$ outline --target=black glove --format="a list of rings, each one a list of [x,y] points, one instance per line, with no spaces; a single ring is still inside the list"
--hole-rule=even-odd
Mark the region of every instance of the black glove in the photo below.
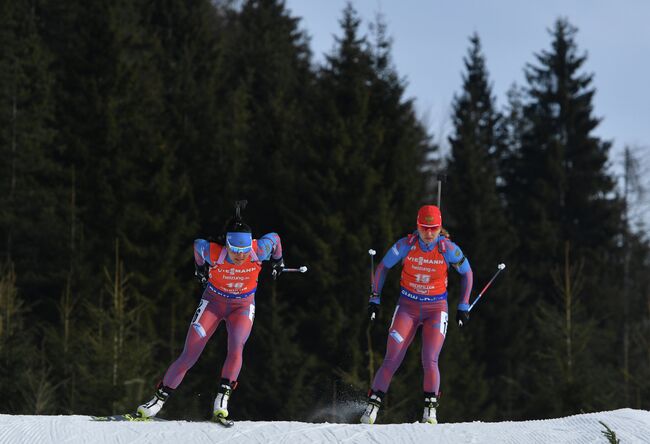
[[[373,302],[369,302],[368,307],[368,311],[369,321],[373,321],[378,317],[380,309],[380,305],[377,303]]]
[[[195,262],[195,277],[200,284],[202,289],[206,288],[209,278],[209,266],[207,262],[204,262],[204,264],[199,266]]]
[[[461,328],[469,322],[470,317],[469,315],[469,311],[463,310],[458,309],[456,313],[456,320],[459,327],[460,328]]]
[[[284,269],[285,267],[282,256],[281,258],[277,259],[275,259],[271,258],[272,270],[272,275],[274,280],[278,280],[277,279]]]

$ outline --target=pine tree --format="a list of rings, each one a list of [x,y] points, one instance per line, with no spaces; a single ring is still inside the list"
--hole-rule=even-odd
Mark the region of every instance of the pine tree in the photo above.
[[[298,175],[301,186],[297,191],[303,208],[299,229],[299,245],[310,254],[307,258],[314,271],[314,281],[303,289],[314,296],[304,301],[305,313],[300,331],[306,348],[321,350],[321,404],[331,405],[333,386],[342,397],[344,391],[361,393],[368,389],[368,349],[374,350],[373,361],[379,366],[387,334],[382,326],[389,318],[397,293],[394,278],[385,286],[384,312],[368,336],[366,320],[366,308],[370,282],[368,248],[375,247],[380,252],[411,230],[418,204],[424,201],[424,175],[422,171],[427,150],[431,149],[427,135],[415,117],[412,103],[403,98],[404,85],[392,66],[390,56],[390,42],[381,23],[377,25],[374,42],[359,32],[360,21],[352,7],[348,4],[341,19],[342,36],[337,38],[335,47],[318,73],[312,130],[311,146],[304,153],[305,168]],[[416,361],[406,358],[403,371],[408,372]],[[402,412],[398,410],[392,419],[398,421]],[[397,388],[395,399],[405,392]],[[343,342],[336,339],[342,337],[349,339]],[[416,365],[420,372],[419,356]],[[410,397],[416,393],[409,389]]]
[[[45,300],[56,295],[63,284],[64,274],[58,264],[59,259],[66,257],[65,231],[66,215],[58,205],[64,194],[65,182],[62,172],[56,162],[57,152],[53,139],[56,134],[52,121],[53,113],[53,79],[48,70],[51,59],[38,32],[36,10],[26,2],[2,2],[0,45],[0,72],[2,76],[0,91],[0,119],[6,123],[0,130],[0,186],[3,190],[0,194],[0,233],[2,237],[0,252],[5,260],[9,259],[14,263],[19,281],[17,285],[29,295],[38,295]]]
[[[148,391],[150,381],[153,376],[150,370],[153,356],[151,342],[147,337],[146,324],[141,321],[147,305],[145,298],[134,291],[131,282],[133,275],[126,270],[120,250],[120,241],[115,238],[114,261],[113,267],[104,269],[104,287],[96,299],[85,301],[82,310],[88,311],[87,324],[77,330],[85,333],[79,347],[86,353],[79,353],[75,364],[78,371],[79,386],[83,387],[79,395],[78,410],[92,414],[115,414],[133,410],[134,403],[142,399]]]
[[[519,147],[508,159],[511,167],[506,190],[510,209],[520,242],[516,257],[528,289],[523,293],[530,305],[540,300],[552,303],[552,270],[562,268],[565,243],[570,242],[572,262],[584,262],[585,301],[586,319],[604,317],[607,310],[612,310],[615,302],[610,296],[617,281],[610,268],[617,262],[618,253],[614,240],[620,229],[620,205],[612,196],[613,182],[605,168],[610,145],[592,134],[600,121],[592,115],[594,90],[590,86],[593,76],[578,72],[586,60],[586,55],[579,55],[575,39],[576,29],[564,19],[558,19],[552,32],[552,51],[541,51],[537,58],[538,65],[528,65],[526,71],[528,85],[522,115],[524,124]],[[612,346],[607,327],[595,333],[589,351],[603,361],[601,374],[612,368],[605,351]],[[593,394],[598,382],[595,374],[587,372],[588,379],[582,381],[586,393]],[[595,405],[594,395],[582,399],[583,405]],[[577,405],[559,397],[553,401],[558,405]],[[539,344],[542,349],[553,345]],[[606,268],[608,279],[603,280]]]
[[[371,91],[368,86],[374,79],[372,59],[365,36],[359,36],[360,20],[349,4],[340,20],[343,36],[337,39],[337,46],[333,53],[327,56],[327,62],[319,74],[316,103],[319,108],[313,130],[314,145],[307,158],[309,167],[301,176],[301,198],[306,202],[309,196],[318,196],[309,200],[309,214],[302,220],[306,230],[300,243],[313,251],[320,260],[310,259],[318,281],[316,285],[320,290],[318,300],[309,301],[305,321],[309,326],[307,347],[325,351],[320,362],[322,366],[322,402],[328,403],[331,386],[339,379],[360,389],[367,384],[362,350],[368,345],[362,342],[368,284],[367,257],[364,247],[369,246],[372,223],[359,223],[367,212],[369,202],[364,201],[369,192],[378,186],[380,177],[372,166],[376,147],[369,143],[370,136],[365,133],[369,125]],[[331,368],[338,369],[338,374],[326,374]],[[327,214],[327,218],[313,219],[317,214]],[[335,338],[348,337],[348,341],[341,343]],[[356,221],[351,226],[348,222],[354,214]],[[316,318],[308,313],[320,313]]]
[[[510,178],[513,204],[523,223],[518,227],[527,239],[522,252],[526,260],[538,266],[530,268],[532,278],[545,280],[549,265],[561,258],[562,239],[574,240],[577,255],[588,254],[586,250],[607,249],[608,241],[618,230],[616,217],[618,206],[609,196],[614,184],[605,168],[610,144],[594,137],[592,133],[600,121],[592,115],[592,99],[595,91],[589,87],[593,76],[577,72],[586,60],[586,56],[578,54],[574,37],[577,30],[565,20],[561,19],[556,22],[553,32],[552,52],[544,51],[536,57],[541,66],[529,65],[527,69],[528,93],[529,100],[523,111],[529,126],[523,135],[518,176]]]
[[[498,286],[498,292],[491,293],[491,297],[496,296],[501,302],[484,308],[497,310],[489,322],[497,322],[505,328],[499,328],[497,335],[490,332],[489,337],[495,340],[494,344],[501,344],[496,347],[503,356],[496,359],[488,358],[488,369],[499,368],[498,374],[492,373],[497,379],[496,386],[491,385],[491,391],[499,406],[499,417],[504,419],[525,418],[522,407],[526,404],[522,399],[527,392],[526,379],[532,370],[527,361],[520,358],[530,352],[529,342],[534,340],[534,330],[530,328],[531,321],[528,317],[529,308],[526,302],[526,296],[530,291],[530,282],[524,277],[525,269],[519,265],[517,252],[519,244],[526,241],[525,237],[520,239],[516,229],[519,215],[514,211],[510,198],[513,194],[512,184],[509,179],[518,175],[519,160],[523,135],[527,125],[523,113],[525,93],[522,87],[513,84],[507,93],[507,103],[496,129],[497,137],[500,142],[494,154],[497,166],[496,189],[509,228],[501,234],[509,242],[502,259],[507,265],[507,271]],[[483,282],[475,281],[475,288],[480,289]]]
[[[236,154],[238,146],[231,134],[225,135],[225,131],[237,125],[231,120],[223,122],[230,109],[228,105],[231,85],[227,85],[222,73],[224,58],[222,46],[223,36],[227,34],[224,7],[207,0],[188,2],[181,0],[143,2],[144,26],[147,34],[157,42],[157,49],[151,53],[151,63],[156,66],[160,77],[160,100],[165,112],[160,117],[161,135],[169,150],[177,154],[178,165],[173,166],[189,182],[192,192],[185,205],[190,212],[187,217],[196,218],[201,233],[212,233],[219,228],[223,218],[216,210],[230,207],[233,185],[227,180],[219,184],[219,193],[215,193],[215,177],[223,177],[239,169],[237,165],[241,163]]]
[[[275,230],[283,233],[285,226],[284,208],[297,204],[292,198],[293,191],[298,185],[292,172],[300,169],[299,160],[305,141],[305,127],[308,123],[309,88],[313,83],[313,75],[310,71],[310,54],[306,35],[298,27],[298,18],[290,16],[281,0],[252,0],[244,3],[239,14],[229,20],[223,45],[225,63],[220,67],[219,74],[222,79],[219,92],[227,100],[221,114],[227,113],[229,120],[222,119],[224,137],[230,136],[233,130],[228,128],[234,124],[244,126],[247,130],[238,134],[234,142],[241,145],[237,154],[244,162],[241,169],[226,167],[227,176],[239,184],[236,192],[249,198],[250,204],[246,212],[251,223],[262,230]],[[220,153],[231,144],[230,139],[221,141]]]
[[[282,299],[278,289],[290,276],[285,275],[276,283],[266,279],[261,279],[261,283],[266,289],[263,300],[256,303],[256,313],[261,316],[255,320],[254,335],[246,346],[247,361],[240,375],[240,379],[247,389],[239,391],[233,399],[233,406],[241,415],[252,419],[257,418],[264,420],[283,420],[287,418],[296,418],[309,419],[311,403],[311,384],[319,384],[310,377],[317,357],[306,354],[301,350],[296,333],[296,325],[291,318],[294,311],[286,301]]]
[[[572,260],[570,243],[566,241],[565,246],[565,254],[564,263],[552,272],[553,285],[552,290],[558,297],[559,304],[547,301],[540,301],[535,310],[535,329],[540,336],[540,347],[533,352],[540,362],[533,368],[535,386],[530,388],[535,395],[532,401],[527,407],[530,415],[541,417],[565,416],[576,412],[596,410],[601,397],[611,383],[603,372],[592,372],[595,366],[594,355],[588,351],[597,346],[594,342],[595,321],[586,317],[583,303],[584,295],[584,260]]]
[[[5,411],[18,414],[33,414],[52,413],[53,409],[50,389],[52,381],[48,378],[41,379],[42,385],[33,383],[38,375],[42,375],[46,368],[47,364],[39,361],[39,354],[34,342],[36,329],[26,321],[31,310],[16,288],[16,274],[13,263],[7,261],[0,269],[0,363],[0,381],[5,399]]]
[[[622,373],[621,388],[616,391],[617,399],[622,406],[632,406],[639,408],[648,402],[648,389],[650,385],[646,383],[650,368],[646,357],[649,343],[647,337],[650,310],[646,309],[650,292],[650,280],[646,272],[650,257],[650,246],[642,220],[648,189],[643,179],[644,161],[649,160],[643,157],[640,148],[625,147],[622,160],[623,172],[620,185],[622,189],[623,213],[626,229],[621,235],[623,270],[621,294],[623,308],[620,320],[621,339],[620,344],[620,364]]]
[[[61,128],[56,142],[62,147],[62,159],[74,178],[72,193],[75,197],[71,212],[78,221],[74,246],[78,262],[73,266],[75,281],[70,283],[74,296],[81,306],[101,290],[99,275],[112,263],[113,238],[118,237],[122,246],[123,261],[132,272],[132,290],[148,308],[138,320],[149,329],[137,339],[156,344],[152,337],[158,337],[168,345],[174,323],[175,304],[188,294],[184,287],[190,281],[191,247],[191,202],[189,185],[184,169],[179,168],[179,147],[167,140],[160,128],[168,128],[161,71],[155,62],[160,50],[160,41],[143,25],[150,2],[97,2],[90,4],[43,2],[43,32],[55,58],[53,71],[56,77],[57,128]],[[163,362],[169,362],[168,349]]]
[[[506,220],[504,205],[498,193],[497,179],[500,175],[498,160],[505,142],[500,131],[501,114],[496,111],[485,61],[478,35],[474,34],[470,39],[470,48],[464,60],[466,71],[463,75],[463,91],[454,99],[453,110],[454,132],[449,139],[451,150],[448,162],[447,199],[443,199],[445,209],[443,221],[452,234],[452,240],[457,242],[470,262],[474,275],[475,295],[480,289],[481,284],[488,281],[496,269],[497,264],[507,260],[511,254],[513,233]],[[491,328],[499,319],[517,310],[516,299],[502,287],[496,287],[478,309],[467,335],[471,335],[471,340],[463,342],[462,348],[468,351],[465,356],[470,362],[456,362],[451,358],[463,356],[457,352],[447,356],[451,375],[467,376],[472,365],[482,367],[487,361],[489,376],[487,380],[481,375],[473,375],[474,384],[464,384],[461,379],[451,384],[456,397],[473,398],[474,412],[464,409],[465,418],[476,417],[488,419],[487,403],[494,401],[499,390],[495,389],[492,397],[488,392],[487,386],[499,387],[509,349],[503,346],[505,335]],[[452,329],[448,346],[460,346]],[[455,303],[450,302],[451,319],[455,316]],[[471,391],[463,395],[461,387],[471,387]],[[454,365],[463,370],[454,372]],[[501,358],[494,358],[495,351]],[[491,350],[482,354],[481,350]],[[473,353],[473,346],[478,352]]]
[[[298,28],[298,19],[290,15],[281,1],[271,0],[245,1],[240,11],[225,9],[223,37],[220,48],[222,60],[216,71],[215,91],[221,99],[214,104],[217,134],[207,158],[212,159],[224,185],[217,202],[199,208],[204,227],[214,229],[217,219],[222,223],[232,212],[232,200],[245,197],[249,202],[243,216],[253,229],[255,238],[272,230],[281,236],[285,258],[288,265],[298,259],[292,253],[297,244],[288,222],[288,208],[298,208],[301,204],[293,198],[294,190],[300,186],[294,179],[294,173],[301,168],[298,157],[303,149],[307,124],[308,88],[313,84],[310,68],[310,56],[305,35]],[[279,402],[292,414],[297,415],[305,411],[309,404],[308,388],[303,384],[304,375],[312,373],[296,364],[303,359],[297,347],[292,318],[300,308],[299,302],[305,295],[288,289],[296,276],[288,276],[273,285],[264,269],[256,295],[256,316],[254,331],[245,349],[246,361],[234,402],[245,407],[245,414],[251,417],[265,418],[271,412],[279,412]],[[285,390],[287,381],[292,381],[293,390]],[[273,370],[268,369],[267,362],[273,362]]]
[[[108,197],[114,206],[109,214],[122,243],[125,263],[133,272],[132,284],[136,292],[150,302],[155,325],[150,325],[150,334],[159,336],[166,346],[160,355],[165,363],[180,348],[174,327],[179,310],[183,315],[181,323],[186,323],[195,300],[187,288],[191,278],[191,244],[196,224],[192,217],[192,191],[187,173],[181,166],[182,148],[176,141],[160,130],[159,125],[165,124],[165,128],[176,127],[165,120],[168,108],[163,100],[166,89],[161,68],[155,63],[160,51],[160,42],[144,28],[140,28],[139,20],[148,6],[148,2],[136,3],[127,2],[132,8],[124,7],[111,25],[116,39],[116,81],[109,93],[108,106],[110,123],[107,136],[108,148],[114,160],[113,166],[115,181],[108,183]]]
[[[616,393],[618,405],[642,409],[647,409],[650,404],[650,338],[650,278],[647,271],[650,266],[650,242],[646,236],[638,234],[630,237],[628,244],[630,251],[630,262],[636,266],[630,268],[629,280],[630,284],[628,290],[630,295],[629,344],[628,358],[629,368],[623,368],[623,387]],[[621,394],[629,395],[621,399]]]

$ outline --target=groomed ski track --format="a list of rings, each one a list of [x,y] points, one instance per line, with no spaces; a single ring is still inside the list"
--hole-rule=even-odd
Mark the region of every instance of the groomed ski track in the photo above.
[[[598,421],[605,422],[623,444],[640,443],[650,443],[650,411],[622,409],[613,411],[585,414],[555,419],[516,422],[484,423],[479,422],[430,425],[412,424],[373,425],[287,422],[257,422],[239,421],[234,427],[227,429],[215,424],[200,422],[172,421],[164,422],[95,422],[88,416],[48,416],[0,415],[0,443],[43,443],[79,444],[94,443],[101,444],[116,443],[123,444],[136,443],[140,444],[187,443],[195,444],[212,443],[292,443],[424,443],[445,444],[468,443],[474,444],[547,443],[608,443],[602,432],[605,428]]]

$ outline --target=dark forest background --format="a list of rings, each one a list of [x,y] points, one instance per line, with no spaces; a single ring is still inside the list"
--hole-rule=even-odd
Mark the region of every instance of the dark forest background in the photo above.
[[[475,274],[474,298],[502,261],[509,265],[473,311],[468,328],[450,327],[441,357],[442,395],[439,417],[443,422],[541,418],[624,407],[650,409],[650,249],[647,236],[631,222],[629,209],[638,187],[638,160],[627,150],[620,180],[611,173],[610,142],[593,135],[601,118],[593,108],[593,73],[585,72],[586,49],[577,47],[577,30],[564,17],[549,25],[549,47],[531,50],[525,84],[512,86],[507,105],[497,106],[479,36],[471,35],[453,105],[453,130],[444,151],[418,117],[412,99],[405,97],[405,81],[391,60],[390,32],[380,18],[366,27],[351,5],[342,12],[335,46],[322,63],[315,63],[299,17],[292,17],[281,0],[219,2],[204,0],[0,0],[0,394],[3,414],[105,414],[129,411],[152,396],[156,382],[180,352],[200,291],[193,278],[192,240],[219,234],[237,199],[249,199],[244,215],[258,237],[271,230],[281,234],[287,266],[309,265],[306,275],[284,275],[275,283],[264,269],[256,298],[257,316],[230,411],[235,419],[358,421],[359,406],[383,357],[388,326],[397,297],[399,270],[389,273],[379,320],[369,327],[365,316],[369,290],[369,248],[376,248],[380,259],[392,243],[414,229],[418,206],[435,202],[437,175],[446,174],[441,196],[444,223],[470,260]],[[226,345],[223,325],[165,408],[163,417],[189,419],[207,417],[215,394]],[[419,335],[393,381],[380,422],[415,421],[421,413],[422,379]],[[450,319],[454,319],[459,279],[450,273]]]

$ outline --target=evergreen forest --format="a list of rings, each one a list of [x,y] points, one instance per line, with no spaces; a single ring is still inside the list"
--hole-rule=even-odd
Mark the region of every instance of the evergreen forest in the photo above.
[[[283,274],[276,282],[265,264],[255,298],[256,318],[230,408],[233,419],[356,422],[372,378],[381,364],[399,286],[399,266],[389,272],[377,321],[370,323],[366,312],[370,290],[370,248],[376,249],[375,266],[394,242],[415,230],[416,212],[422,204],[436,204],[440,180],[443,224],[470,261],[474,274],[474,299],[502,261],[508,266],[472,311],[470,323],[461,329],[451,322],[440,359],[442,397],[437,417],[443,422],[536,419],[626,407],[650,410],[650,240],[629,215],[639,184],[638,159],[628,149],[623,178],[613,175],[612,142],[594,135],[603,117],[593,106],[595,74],[584,69],[588,48],[578,47],[579,30],[565,17],[548,24],[548,46],[532,49],[524,84],[512,86],[506,103],[497,104],[479,34],[468,36],[463,68],[451,107],[452,131],[442,144],[417,114],[414,101],[405,94],[406,80],[392,61],[390,30],[380,18],[365,24],[350,4],[340,14],[340,29],[329,52],[317,63],[306,32],[281,0],[0,0],[0,383],[1,413],[101,415],[130,412],[151,397],[166,368],[179,356],[202,290],[194,277],[193,240],[219,236],[236,200],[249,200],[243,215],[256,238],[273,231],[281,236],[286,266],[309,266],[306,274]],[[226,351],[226,334],[223,323],[160,415],[169,419],[204,419],[210,413]],[[418,421],[423,401],[420,337],[418,333],[392,383],[378,421],[394,423]],[[454,320],[459,294],[459,277],[449,270],[449,319]]]

